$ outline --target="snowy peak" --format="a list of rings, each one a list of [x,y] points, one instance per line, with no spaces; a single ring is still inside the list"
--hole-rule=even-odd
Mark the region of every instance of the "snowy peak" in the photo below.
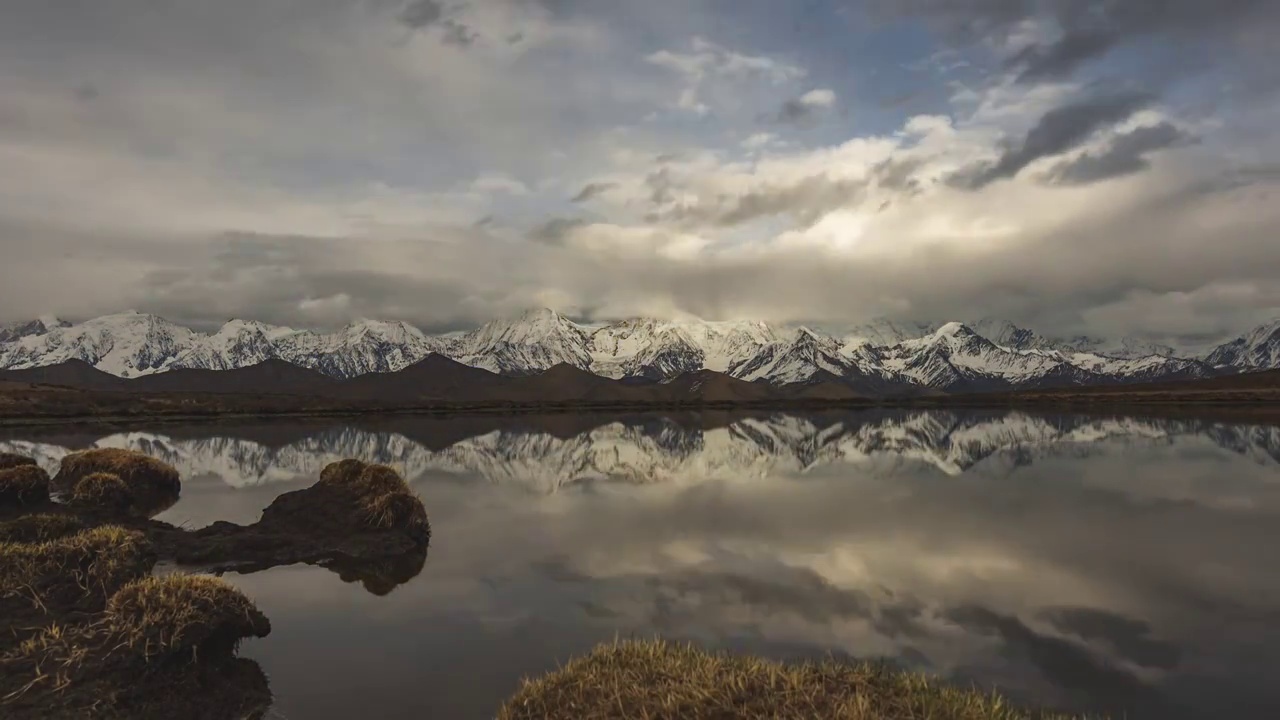
[[[933,332],[937,327],[927,323],[911,323],[895,322],[884,319],[877,319],[870,322],[855,326],[840,334],[845,346],[869,345],[882,347],[896,345],[907,340],[918,339]]]
[[[0,346],[0,368],[26,368],[54,364],[75,359],[82,360],[99,369],[121,377],[134,377],[167,369],[174,359],[190,349],[198,336],[192,331],[153,315],[128,312],[96,318],[77,325],[50,328],[43,334],[25,336]]]
[[[460,338],[453,349],[458,359],[467,364],[504,374],[527,374],[545,370],[562,363],[588,369],[591,365],[588,334],[581,327],[550,309],[530,310],[514,320],[495,320]]]
[[[1214,367],[1230,367],[1253,370],[1280,368],[1280,319],[1257,327],[1247,333],[1212,350],[1206,357],[1206,363]]]
[[[13,322],[0,324],[0,343],[12,342],[25,337],[43,335],[53,329],[68,327],[72,324],[53,316],[43,316],[34,320]]]
[[[703,370],[720,372],[737,379],[775,384],[842,382],[862,393],[922,387],[945,390],[972,390],[1206,377],[1226,371],[1280,366],[1280,322],[1262,326],[1212,351],[1209,362],[1157,352],[1130,338],[1112,344],[1123,350],[1114,355],[1094,349],[1109,344],[1092,338],[1056,341],[1002,319],[936,324],[877,321],[834,333],[810,326],[774,327],[762,322],[637,318],[601,325],[583,326],[552,310],[538,308],[514,318],[495,320],[469,332],[428,335],[407,322],[361,319],[330,335],[233,318],[209,336],[136,311],[110,315],[73,325],[51,318],[5,326],[0,344],[0,368],[32,368],[78,359],[113,375],[131,377],[177,368],[230,370],[278,359],[338,377],[398,371],[436,353],[465,365],[504,375],[529,375],[563,364],[605,377],[664,380]]]

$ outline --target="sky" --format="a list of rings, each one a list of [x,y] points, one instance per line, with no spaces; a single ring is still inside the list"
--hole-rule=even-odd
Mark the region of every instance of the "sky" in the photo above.
[[[204,329],[236,317],[325,330],[362,317],[408,321],[428,330],[457,329],[542,306],[591,322],[643,316],[851,324],[879,317],[930,322],[997,316],[1049,333],[1207,338],[1280,317],[1280,192],[1280,3],[1265,0],[540,0],[5,0],[0,3],[0,322],[51,314],[77,319],[134,308]]]

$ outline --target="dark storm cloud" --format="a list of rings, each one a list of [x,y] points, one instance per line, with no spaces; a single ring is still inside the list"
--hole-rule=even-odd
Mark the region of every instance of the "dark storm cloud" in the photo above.
[[[1125,119],[1154,100],[1154,96],[1144,93],[1123,93],[1092,98],[1053,109],[1046,113],[1016,146],[1009,147],[994,163],[969,167],[958,172],[949,180],[953,185],[976,191],[997,180],[1011,178],[1036,160],[1056,155],[1072,149],[1089,138],[1094,132]]]
[[[715,224],[726,227],[747,223],[761,218],[784,214],[790,215],[803,227],[810,226],[832,211],[854,204],[861,196],[867,183],[860,179],[833,179],[825,175],[807,177],[795,184],[763,189],[738,196],[721,212],[711,218]]]
[[[442,25],[444,29],[442,40],[445,44],[463,48],[471,46],[479,37],[479,34],[468,26],[460,22],[452,20],[446,20]]]
[[[475,293],[446,270],[437,278],[353,266],[343,260],[351,253],[341,240],[320,238],[231,234],[211,240],[203,249],[207,255],[186,265],[152,271],[142,278],[135,303],[172,320],[207,329],[231,318],[251,318],[274,324],[327,328],[335,327],[360,317],[407,320],[427,327],[452,322],[448,316],[424,316],[424,309],[452,308],[455,317],[462,317],[465,312],[458,300]]]
[[[571,202],[578,203],[584,202],[602,194],[613,188],[617,187],[617,183],[611,182],[593,182],[585,185],[571,200]]]
[[[1166,700],[1155,690],[1124,669],[1093,653],[1086,647],[1074,642],[1036,631],[1016,616],[1004,614],[979,606],[963,606],[947,612],[947,618],[970,631],[998,635],[1006,644],[1009,651],[1028,661],[1056,686],[1069,691],[1086,692],[1103,706],[1115,708],[1140,708],[1158,717],[1169,711]]]
[[[671,222],[688,228],[711,227],[728,228],[775,216],[788,216],[796,222],[798,228],[807,228],[835,210],[857,204],[864,196],[868,181],[861,179],[832,178],[827,175],[814,175],[789,184],[770,185],[738,195],[701,198],[697,203],[657,209],[652,216],[655,220]],[[670,198],[665,185],[655,184],[653,196],[654,200]]]
[[[921,183],[913,174],[927,163],[925,159],[908,157],[903,158],[893,157],[885,160],[873,166],[871,174],[879,187],[914,194],[920,190]]]
[[[1073,608],[1052,608],[1043,612],[1042,616],[1058,630],[1072,634],[1087,641],[1102,641],[1109,645],[1117,652],[1130,661],[1142,666],[1160,669],[1171,669],[1177,666],[1181,654],[1177,646],[1151,637],[1152,629],[1149,623],[1098,609],[1077,607]]]
[[[1276,18],[1276,4],[1265,0],[1049,0],[872,0],[869,7],[879,17],[908,17],[925,19],[953,40],[965,44],[981,39],[1009,38],[1023,21],[1035,21],[1057,32],[1016,50],[1005,62],[1024,83],[1069,76],[1085,63],[1101,58],[1119,46],[1150,36],[1169,36],[1181,40],[1207,40],[1231,42],[1232,31]]]
[[[1163,149],[1190,142],[1192,138],[1171,123],[1164,122],[1156,125],[1140,127],[1117,136],[1099,153],[1086,153],[1074,159],[1060,163],[1048,171],[1044,180],[1051,183],[1070,185],[1080,185],[1141,172],[1149,167],[1148,154]]]
[[[398,15],[399,20],[405,25],[414,29],[421,29],[433,25],[442,20],[444,12],[443,4],[437,0],[415,0],[405,6]]]
[[[1081,65],[1104,55],[1120,44],[1149,35],[1160,33],[1203,35],[1243,22],[1267,0],[1215,0],[1211,3],[1200,0],[1112,0],[1085,2],[1059,0],[1054,5],[1055,16],[1061,28],[1061,36],[1054,40],[1034,44],[1022,50],[1009,60],[1010,65],[1020,69],[1020,80],[1031,82],[1067,76]]]
[[[558,217],[547,221],[536,227],[529,234],[529,238],[534,241],[545,245],[556,246],[563,246],[570,235],[576,230],[587,225],[587,221],[579,218],[568,218]]]
[[[776,115],[777,122],[788,124],[801,124],[811,120],[820,115],[824,108],[807,103],[797,97],[784,102]]]

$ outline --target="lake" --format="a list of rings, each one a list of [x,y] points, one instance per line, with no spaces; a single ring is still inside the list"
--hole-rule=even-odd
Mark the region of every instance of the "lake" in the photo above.
[[[223,519],[248,524],[277,494],[307,486],[326,463],[346,456],[386,463],[400,470],[424,500],[433,526],[432,546],[423,571],[397,587],[368,589],[319,567],[297,566],[226,577],[253,598],[274,624],[270,637],[244,644],[241,653],[264,666],[276,698],[275,717],[305,719],[365,717],[460,719],[490,717],[523,676],[542,673],[614,636],[661,636],[781,658],[835,656],[877,658],[1063,709],[1103,711],[1132,718],[1280,718],[1280,566],[1280,428],[1205,421],[987,413],[877,411],[811,415],[735,414],[409,419],[138,427],[107,430],[4,429],[0,449],[34,456],[51,471],[69,451],[94,446],[138,449],[173,464],[183,475],[182,499],[159,518],[193,528]]]

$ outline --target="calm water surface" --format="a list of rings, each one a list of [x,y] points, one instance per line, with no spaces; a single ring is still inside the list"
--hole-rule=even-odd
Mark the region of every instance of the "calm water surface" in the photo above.
[[[227,577],[252,597],[272,620],[273,633],[242,648],[269,674],[279,718],[487,718],[525,675],[541,673],[615,635],[660,635],[785,658],[834,654],[883,659],[1067,709],[1098,710],[1138,718],[1280,718],[1280,567],[1280,429],[1193,421],[906,412],[818,415],[572,417],[339,424],[173,427],[97,433],[7,430],[0,449],[34,455],[50,469],[70,450],[93,446],[136,448],[174,464],[184,474],[183,498],[161,518],[195,528],[219,520],[251,523],[276,494],[307,486],[327,462],[347,456],[391,464],[407,476],[427,506],[435,534],[422,573],[381,597],[320,567],[298,566]]]

